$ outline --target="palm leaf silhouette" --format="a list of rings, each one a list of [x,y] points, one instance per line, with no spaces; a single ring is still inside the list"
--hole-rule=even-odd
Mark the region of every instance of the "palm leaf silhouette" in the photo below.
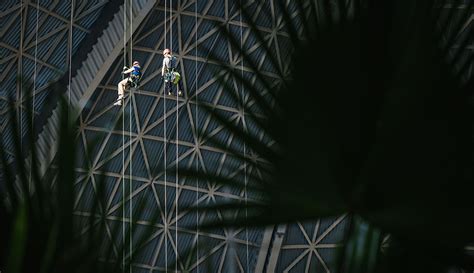
[[[214,145],[241,160],[242,164],[257,169],[261,175],[249,178],[249,184],[245,184],[240,178],[230,179],[216,175],[201,174],[191,169],[181,173],[240,189],[247,189],[254,198],[246,202],[233,202],[211,206],[203,209],[224,211],[229,217],[222,221],[206,223],[206,227],[225,226],[258,226],[314,219],[346,213],[354,215],[351,234],[341,257],[341,271],[350,272],[445,272],[451,265],[473,270],[473,260],[466,254],[465,247],[473,241],[474,222],[471,218],[474,209],[470,195],[474,190],[473,175],[472,106],[469,101],[474,81],[465,74],[472,62],[472,54],[466,58],[462,53],[472,41],[472,28],[460,33],[472,12],[472,2],[459,9],[444,9],[448,5],[459,7],[462,1],[426,1],[328,1],[294,1],[297,11],[308,16],[294,17],[281,1],[276,1],[293,45],[294,53],[291,58],[292,74],[288,79],[278,67],[277,57],[260,34],[245,5],[240,6],[241,12],[282,80],[277,89],[265,76],[251,56],[241,48],[239,37],[224,27],[223,31],[234,47],[240,49],[243,60],[255,76],[255,82],[222,61],[221,67],[239,82],[252,101],[252,105],[242,103],[246,119],[258,128],[252,132],[228,120],[212,107],[204,107],[237,138],[244,143],[250,156],[218,139],[211,140]],[[381,234],[391,233],[392,243],[384,256],[380,254]],[[223,79],[222,83],[236,101],[244,101],[238,92],[230,92],[234,87]],[[220,58],[204,47],[215,60]],[[354,247],[364,241],[367,247]],[[298,27],[294,21],[302,21]]]
[[[4,176],[2,182],[3,188],[0,197],[0,216],[2,220],[0,227],[0,269],[13,273],[20,272],[118,272],[127,271],[134,259],[128,252],[133,237],[133,249],[140,249],[153,232],[152,227],[143,228],[138,234],[136,221],[131,221],[124,230],[119,223],[113,227],[107,226],[104,209],[106,201],[105,175],[99,175],[94,186],[95,191],[89,199],[90,214],[79,217],[74,215],[74,206],[77,198],[75,169],[78,152],[76,145],[76,128],[75,121],[69,119],[69,115],[73,109],[68,109],[66,100],[62,99],[60,105],[61,109],[59,133],[56,137],[59,147],[57,156],[50,166],[44,166],[44,174],[39,170],[42,162],[38,162],[36,143],[31,134],[27,134],[29,138],[28,152],[22,151],[22,145],[14,110],[10,110],[11,130],[14,136],[16,161],[12,164],[7,160],[4,145],[0,145],[1,169]],[[145,202],[137,201],[133,214],[139,216],[145,212]],[[32,112],[27,108],[27,124],[28,132],[32,132]],[[89,144],[89,150],[82,158],[86,160],[98,141],[94,140]],[[151,213],[151,222],[156,222],[160,214],[159,210]],[[29,98],[31,84],[25,83],[24,93]],[[30,154],[32,160],[28,162],[21,155]],[[110,235],[116,242],[103,239],[106,234]],[[128,192],[120,206],[125,207]],[[9,109],[15,109],[12,104]],[[13,174],[18,172],[18,178]]]

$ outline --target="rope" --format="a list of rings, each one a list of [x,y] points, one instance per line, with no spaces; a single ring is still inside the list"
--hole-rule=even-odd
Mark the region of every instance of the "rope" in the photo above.
[[[165,232],[163,233],[165,237],[165,271],[168,272],[168,229],[169,229],[168,225],[168,221],[167,190],[167,136],[167,118],[166,109],[167,111],[166,102],[166,82],[165,87],[163,92],[164,104],[164,111],[163,109],[164,117],[164,179],[165,201],[165,205],[164,209],[165,215],[164,224]],[[165,22],[164,27],[165,39],[164,44],[166,49],[167,43],[167,22],[168,18],[167,11],[167,1],[165,1]]]
[[[125,107],[121,106],[122,114],[122,199],[123,203],[122,212],[122,220],[123,218],[122,227],[122,243],[123,247],[122,252],[122,267],[125,271],[125,243],[126,239],[125,236],[126,232],[125,219],[125,202],[126,198],[125,187],[125,135],[124,131],[125,125]],[[126,35],[127,37],[126,28],[127,21],[126,14],[126,0],[124,0],[123,11],[123,20],[124,24],[123,29],[124,34],[123,41],[123,67],[127,66],[126,65]],[[122,74],[122,80],[126,77]],[[124,103],[125,100],[122,98]]]
[[[31,132],[29,133],[33,133],[34,129],[35,104],[35,99],[37,88],[37,64],[38,42],[39,20],[39,4],[40,0],[37,0],[36,11],[36,26],[35,39],[34,64],[34,68],[33,89],[32,107],[31,126]],[[29,171],[29,181],[31,185],[32,178],[32,174],[33,156],[31,156],[30,166]]]
[[[248,182],[247,179],[247,165],[244,161],[244,188],[245,210],[245,215],[246,221],[248,218],[248,210],[247,206],[248,202],[247,187]],[[241,77],[243,80],[243,66],[244,62],[243,53],[243,38],[242,15],[242,11],[239,18],[240,20],[240,33],[241,65]],[[246,235],[246,272],[250,272],[249,269],[249,238],[248,229],[246,226],[245,231]],[[245,90],[242,82],[241,84],[242,96],[242,109],[243,113],[242,120],[242,125],[245,131]],[[246,159],[246,144],[244,141],[243,145],[244,155],[244,159]],[[240,0],[239,4],[241,10],[242,8],[242,1]]]
[[[74,16],[75,0],[71,0],[71,11],[70,20],[69,39],[69,62],[68,60],[69,68],[68,88],[68,113],[69,115],[69,110],[71,103],[71,87],[72,59],[73,38],[73,20]]]
[[[36,24],[35,43],[35,52],[34,59],[35,57],[34,70],[34,77],[33,96],[33,102],[32,100],[33,107],[32,122],[32,126],[34,123],[35,103],[35,99],[37,87],[37,60],[38,46],[38,42],[39,22],[39,4],[40,0],[37,0],[36,15]]]
[[[130,91],[129,108],[130,112],[129,115],[129,138],[130,146],[129,144],[130,153],[129,151],[130,163],[130,167],[129,192],[130,196],[129,205],[130,226],[130,230],[129,237],[130,261],[132,261],[133,255],[133,200],[132,196],[133,190],[133,162],[132,139],[132,102],[133,104],[132,97],[132,88],[130,87],[129,93]],[[133,7],[132,0],[130,0],[130,7],[129,5],[130,13],[130,45],[130,62],[132,65],[133,59]],[[130,267],[129,269],[130,273],[132,273],[132,267],[130,262]]]
[[[178,272],[178,215],[179,207],[178,209],[179,203],[179,173],[179,98],[177,89],[176,102],[176,133],[175,156],[175,163],[176,167],[175,176],[175,227],[176,225],[175,234],[175,242],[176,246],[175,253],[175,271]],[[173,32],[172,0],[170,0],[170,49],[173,53]],[[179,89],[179,85],[175,88]]]
[[[198,124],[199,120],[198,119],[198,88],[197,65],[197,35],[198,31],[197,16],[197,10],[198,0],[196,0],[195,5],[195,24],[196,28],[195,35],[195,93],[196,95],[195,114],[196,138],[199,143]],[[197,178],[196,185],[196,205],[197,209],[196,220],[196,256],[197,266],[196,273],[199,273],[199,262],[198,264],[199,258],[199,190],[198,192],[199,184],[199,178]],[[196,151],[196,172],[198,172],[199,168],[198,151]]]
[[[19,59],[19,63],[18,68],[19,72],[18,75],[22,76],[19,80],[19,89],[17,92],[17,103],[19,102],[18,106],[18,111],[17,115],[19,128],[20,132],[20,140],[22,140],[23,136],[23,129],[22,122],[23,118],[22,107],[21,108],[23,98],[22,94],[23,88],[23,53],[23,40],[24,32],[23,23],[24,25],[23,18],[23,4],[24,6],[23,0],[20,3],[20,34]],[[22,155],[23,153],[23,141],[20,141],[20,149]]]

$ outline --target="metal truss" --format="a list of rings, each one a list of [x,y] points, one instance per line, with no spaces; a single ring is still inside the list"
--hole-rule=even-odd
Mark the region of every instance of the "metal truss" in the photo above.
[[[224,228],[206,233],[196,229],[196,224],[206,219],[223,218],[222,212],[194,214],[178,209],[176,214],[175,199],[178,195],[178,208],[191,204],[202,206],[218,203],[230,199],[244,202],[246,194],[243,190],[236,192],[209,181],[194,181],[168,173],[166,180],[163,170],[165,144],[167,148],[167,167],[175,167],[176,159],[174,152],[178,144],[179,168],[195,166],[202,172],[244,178],[244,170],[248,176],[260,176],[259,170],[242,165],[233,157],[210,142],[209,137],[222,138],[229,147],[242,147],[226,129],[203,110],[202,106],[209,106],[227,115],[229,121],[251,130],[253,125],[248,123],[240,105],[252,106],[255,102],[240,88],[241,84],[227,72],[215,70],[224,58],[230,66],[242,70],[247,78],[256,81],[251,68],[243,63],[238,49],[233,48],[218,26],[223,25],[229,30],[237,33],[242,29],[242,44],[249,55],[254,55],[261,71],[278,86],[281,79],[269,63],[262,44],[256,42],[246,22],[242,22],[235,1],[175,1],[172,12],[173,40],[173,50],[180,60],[180,67],[186,95],[182,98],[163,96],[161,73],[162,50],[170,44],[165,45],[164,16],[165,8],[163,2],[159,2],[134,34],[133,53],[134,59],[141,61],[144,74],[140,88],[125,101],[124,109],[126,117],[123,126],[110,127],[117,122],[121,109],[111,105],[116,97],[116,86],[123,60],[119,57],[92,97],[89,105],[80,116],[79,141],[85,152],[92,138],[101,138],[100,145],[95,149],[90,162],[85,162],[77,168],[79,197],[77,201],[77,215],[87,214],[87,196],[94,192],[97,176],[103,173],[107,176],[110,195],[102,216],[106,218],[110,228],[121,222],[129,222],[130,218],[121,216],[122,183],[132,183],[133,192],[126,202],[140,203],[145,201],[149,210],[161,211],[160,223],[156,223],[140,218],[140,224],[155,227],[156,231],[143,250],[134,250],[140,262],[133,266],[138,271],[157,272],[166,271],[165,251],[168,255],[168,266],[172,265],[176,252],[183,261],[178,266],[179,271],[195,272],[205,270],[209,264],[214,272],[284,272],[298,267],[300,262],[308,263],[308,270],[316,265],[329,272],[334,252],[342,236],[340,231],[344,225],[344,217],[311,223],[297,223],[289,225],[278,236],[273,236],[276,227],[249,230]],[[264,35],[265,43],[278,58],[279,70],[289,73],[288,60],[292,48],[287,45],[289,36],[274,1],[248,2],[246,8],[251,10],[259,31]],[[303,225],[311,230],[298,235],[308,241],[296,244],[291,240]],[[185,251],[202,244],[198,257],[185,257]],[[301,251],[294,263],[285,264],[278,261],[293,256],[286,253]],[[220,57],[216,60],[203,53],[202,48],[210,49]],[[226,92],[235,92],[243,101],[237,102],[232,100]],[[224,89],[221,80],[229,83],[233,90]],[[261,132],[254,132],[263,140],[266,136]],[[179,117],[179,129],[176,133],[176,118]],[[249,151],[248,156],[261,160]],[[117,241],[108,234],[108,241]],[[292,15],[295,19],[299,14],[295,11]],[[165,185],[169,196],[164,196]],[[286,5],[289,9],[291,4],[287,1]],[[168,42],[171,37],[167,31]]]
[[[107,0],[78,1],[74,9],[74,17],[72,21],[72,34],[70,13],[71,9],[69,1],[23,1],[3,1],[0,5],[0,47],[2,54],[0,76],[0,132],[4,137],[7,148],[11,151],[9,160],[13,160],[13,154],[12,133],[9,129],[8,102],[12,101],[17,112],[16,120],[20,125],[20,134],[24,137],[26,133],[26,108],[33,109],[36,115],[40,112],[49,92],[47,88],[50,83],[58,78],[68,69],[70,60],[69,49],[74,53],[80,43],[90,32],[89,28],[99,15]],[[29,105],[26,91],[29,87],[17,78],[21,76],[24,81],[35,85],[30,88],[34,89],[35,105],[30,98]],[[35,69],[37,76],[35,80]]]
[[[220,63],[203,52],[202,48],[210,49],[228,61],[229,66],[242,70],[246,77],[255,81],[252,69],[243,62],[238,49],[233,48],[219,30],[219,24],[238,34],[241,29],[243,47],[257,62],[261,71],[278,86],[280,77],[270,65],[262,44],[256,42],[247,23],[241,22],[235,0],[174,0],[172,10],[173,48],[179,59],[186,96],[179,98],[164,96],[160,71],[164,41],[164,1],[159,1],[134,34],[133,56],[142,62],[144,75],[140,89],[130,94],[124,104],[125,120],[116,126],[121,109],[113,106],[123,58],[118,57],[105,75],[79,117],[78,144],[84,155],[91,151],[90,158],[78,161],[76,187],[78,194],[75,210],[78,217],[89,215],[88,200],[96,194],[98,177],[105,174],[108,199],[102,213],[109,231],[103,238],[117,243],[121,238],[114,238],[111,232],[115,226],[131,221],[121,213],[122,202],[138,204],[145,202],[147,211],[161,211],[159,222],[152,222],[149,214],[140,214],[139,225],[153,227],[154,232],[142,249],[134,249],[133,254],[137,259],[133,272],[162,272],[166,270],[165,251],[169,267],[178,254],[180,261],[177,268],[181,272],[206,272],[208,264],[216,272],[335,272],[334,254],[340,243],[346,227],[347,216],[310,222],[286,224],[264,229],[237,229],[223,228],[205,232],[197,229],[197,224],[206,219],[223,218],[223,212],[211,213],[192,213],[182,209],[192,204],[203,206],[231,199],[245,202],[246,192],[232,190],[212,182],[191,180],[163,171],[166,146],[167,168],[176,165],[175,151],[178,150],[178,168],[195,166],[199,171],[244,179],[245,175],[260,177],[259,170],[242,164],[210,141],[209,136],[225,140],[229,147],[242,147],[235,137],[203,110],[203,106],[209,106],[227,115],[228,120],[250,131],[255,130],[246,118],[241,105],[253,106],[254,102],[233,76],[224,71],[216,72]],[[26,107],[24,94],[15,76],[31,72],[34,63],[36,2],[27,1],[7,1],[0,5],[0,47],[2,56],[0,66],[0,133],[8,128],[6,102],[9,97],[15,97],[17,110]],[[34,111],[40,111],[48,82],[66,70],[70,60],[65,52],[89,33],[90,22],[106,1],[78,1],[73,26],[73,42],[69,38],[68,8],[60,8],[66,1],[54,0],[46,6],[40,2],[37,69],[39,75],[35,93],[39,100]],[[247,6],[265,39],[265,44],[277,58],[279,69],[288,77],[289,69],[287,59],[291,50],[283,21],[273,0],[248,1]],[[130,196],[123,202],[122,189],[124,184],[133,186]],[[199,246],[200,251],[193,257],[187,257],[186,250]],[[227,92],[235,92],[241,101],[232,101]],[[231,84],[232,90],[223,89],[222,80]],[[88,146],[95,138],[100,144],[93,148]],[[246,155],[261,161],[251,150]],[[472,16],[464,29],[472,28]],[[266,137],[262,132],[254,131],[262,140]],[[287,0],[284,5],[291,11],[291,1]],[[291,17],[296,20],[299,15],[295,10]],[[20,25],[19,16],[26,18]],[[472,65],[466,77],[472,75]],[[85,226],[82,232],[87,233],[89,227]],[[473,54],[471,45],[467,54]],[[178,209],[174,201],[177,196]]]

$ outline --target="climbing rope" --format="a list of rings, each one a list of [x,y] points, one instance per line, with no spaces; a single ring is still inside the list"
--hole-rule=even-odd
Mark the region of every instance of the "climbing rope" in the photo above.
[[[35,42],[35,51],[34,56],[35,60],[34,65],[34,73],[33,86],[32,111],[31,124],[34,125],[35,107],[35,99],[37,87],[37,74],[38,76],[37,67],[37,63],[38,43],[39,21],[39,6],[40,0],[37,0],[36,13],[36,21]]]
[[[179,94],[178,96],[179,90],[176,90],[176,130],[175,153],[175,164],[176,168],[175,175],[175,230],[175,242],[176,246],[175,251],[175,271],[178,272],[178,248],[179,250],[178,243],[178,214],[179,208],[178,210],[179,192],[179,104]],[[170,49],[173,53],[173,27],[172,0],[170,0]],[[179,85],[175,87],[179,89]]]
[[[126,258],[125,249],[126,236],[125,211],[126,194],[125,181],[125,135],[124,131],[125,125],[125,111],[124,107],[121,107],[122,114],[122,177],[121,175],[122,183],[122,200],[123,204],[122,211],[122,246],[123,244],[122,253],[122,267],[125,272],[125,256]],[[124,21],[123,30],[124,34],[123,41],[123,67],[127,66],[126,61],[127,60],[126,53],[126,43],[127,31],[126,24],[127,26],[126,7],[126,0],[124,0],[123,11],[123,23]],[[122,74],[122,80],[126,77]]]
[[[37,68],[37,64],[38,42],[39,20],[39,4],[40,0],[37,0],[36,9],[36,21],[35,38],[34,65],[33,86],[32,96],[31,125],[30,130],[31,130],[30,134],[34,134],[34,126],[35,106],[35,100],[37,88],[37,77],[38,73]],[[29,178],[29,182],[31,186],[32,180],[32,172],[33,158],[33,154],[32,152],[30,159]],[[34,148],[33,146],[32,149]]]
[[[17,102],[18,112],[16,118],[18,119],[18,123],[20,132],[20,140],[22,140],[23,134],[23,123],[22,125],[23,118],[22,107],[21,107],[23,99],[23,43],[24,32],[23,23],[24,25],[23,18],[23,4],[24,6],[23,0],[20,3],[20,44],[19,48],[18,67],[19,74],[21,77],[19,80],[19,85],[16,96]],[[20,150],[22,154],[23,152],[23,141],[20,141]],[[18,133],[18,130],[17,132],[14,133]]]
[[[72,58],[73,38],[73,22],[74,16],[75,0],[71,0],[70,22],[69,37],[69,61],[68,59],[69,69],[68,88],[68,115],[70,110],[71,102],[71,88]]]
[[[129,163],[129,173],[130,171],[129,180],[129,193],[130,197],[129,202],[129,214],[130,222],[129,226],[130,230],[129,235],[129,239],[130,261],[132,261],[133,255],[133,197],[133,161],[132,138],[132,102],[133,104],[132,95],[132,88],[130,85],[129,90],[130,95],[129,102]],[[130,0],[129,8],[130,12],[130,33],[129,31],[130,37],[130,48],[129,52],[130,54],[130,58],[129,63],[132,64],[133,60],[133,5],[132,0]],[[130,266],[129,270],[132,273],[132,267],[130,262]]]
[[[195,107],[195,125],[196,141],[199,142],[198,125],[199,120],[198,119],[198,88],[197,65],[197,37],[198,29],[197,16],[197,12],[198,0],[196,0],[195,5],[195,25],[196,29],[195,34],[195,97],[196,102]],[[196,208],[197,206],[196,215],[196,265],[197,263],[196,273],[199,273],[199,215],[199,178],[197,178],[196,185]],[[196,159],[195,157],[196,165],[196,172],[199,172],[199,161],[198,150],[196,150]],[[196,149],[200,149],[198,144]]]
[[[168,223],[168,215],[167,192],[167,141],[168,143],[167,136],[167,118],[166,95],[166,82],[163,91],[164,111],[163,109],[164,117],[164,174],[164,182],[165,200],[164,205],[165,203],[164,210],[164,226],[165,248],[165,269],[167,273],[168,271],[168,232],[169,228]],[[164,30],[165,37],[164,42],[165,48],[167,45],[167,27],[168,21],[167,23],[168,18],[167,9],[167,1],[165,0],[165,4],[164,17],[165,17]]]
[[[243,54],[243,38],[242,15],[242,1],[240,0],[239,4],[241,12],[239,17],[240,21],[240,46],[241,54],[240,52],[241,64],[241,78],[243,82],[243,67],[244,63]],[[245,219],[248,220],[248,210],[247,206],[248,202],[247,187],[248,182],[247,179],[247,164],[248,163],[244,162],[244,188],[245,210]],[[245,115],[245,90],[242,81],[241,85],[242,95],[242,125],[244,130],[246,130]],[[246,247],[246,272],[250,272],[249,269],[249,238],[248,229],[249,228],[245,227]],[[244,141],[243,145],[244,157],[244,161],[247,157],[246,144]]]

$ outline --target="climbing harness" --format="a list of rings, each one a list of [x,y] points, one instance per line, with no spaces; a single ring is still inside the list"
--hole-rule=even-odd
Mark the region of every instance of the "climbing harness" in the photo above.
[[[164,76],[164,81],[166,82],[170,82],[176,85],[177,85],[181,78],[181,76],[179,72],[176,71],[175,72],[173,68],[170,72],[166,72]]]
[[[140,72],[132,71],[134,72],[131,72],[128,78],[127,85],[131,88],[129,89],[138,89],[142,77],[142,73]],[[129,69],[125,67],[124,67],[124,69]],[[131,91],[133,90],[129,90]]]
[[[137,89],[139,86],[141,78],[141,75],[130,75],[128,82],[130,87],[130,88]]]

